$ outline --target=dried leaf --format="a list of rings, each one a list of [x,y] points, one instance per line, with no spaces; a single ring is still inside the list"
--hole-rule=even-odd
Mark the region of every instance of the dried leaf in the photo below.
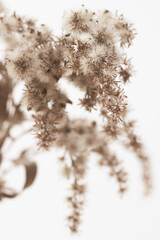
[[[0,200],[4,198],[13,198],[17,196],[19,194],[14,192],[9,194],[10,193],[1,192],[0,195]]]
[[[2,154],[0,152],[0,165],[1,165],[3,158]]]
[[[28,162],[24,163],[24,165],[26,174],[26,178],[25,183],[23,189],[25,189],[31,186],[33,183],[35,179],[37,172],[37,166],[35,162]]]

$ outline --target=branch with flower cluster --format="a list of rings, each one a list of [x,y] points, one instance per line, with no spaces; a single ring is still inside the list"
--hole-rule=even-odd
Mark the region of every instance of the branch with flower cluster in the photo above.
[[[67,178],[71,180],[71,185],[67,199],[68,203],[72,210],[70,215],[67,218],[70,230],[77,233],[80,222],[80,218],[85,198],[86,186],[84,179],[90,154],[95,153],[98,157],[99,166],[109,168],[109,174],[117,180],[120,194],[127,190],[127,174],[122,165],[122,163],[111,149],[111,144],[115,141],[119,141],[134,152],[142,164],[143,168],[143,179],[145,184],[146,192],[150,192],[151,186],[150,167],[149,160],[144,151],[143,145],[139,138],[135,133],[133,122],[128,116],[128,103],[126,94],[123,86],[129,81],[133,73],[133,68],[131,62],[127,57],[126,49],[131,46],[133,40],[136,34],[135,30],[132,25],[125,19],[123,15],[113,14],[107,10],[96,12],[91,11],[82,6],[81,10],[75,11],[72,10],[65,13],[63,17],[63,30],[62,35],[58,36],[53,35],[51,30],[47,28],[44,24],[38,26],[33,20],[19,17],[15,13],[11,16],[2,11],[0,21],[0,28],[3,33],[1,37],[6,44],[5,64],[9,77],[18,80],[24,81],[25,85],[22,103],[28,111],[32,112],[34,123],[33,128],[39,148],[47,150],[53,147],[64,149],[65,154],[59,159],[63,166],[63,172]],[[86,119],[72,119],[66,109],[67,104],[72,104],[70,97],[70,92],[62,91],[59,84],[61,78],[79,88],[84,93],[84,97],[78,103],[87,111],[91,112],[95,109],[99,109],[99,116],[103,121],[102,125],[95,121],[91,122]]]

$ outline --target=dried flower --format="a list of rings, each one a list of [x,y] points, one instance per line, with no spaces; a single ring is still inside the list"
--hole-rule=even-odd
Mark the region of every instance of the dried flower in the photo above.
[[[85,178],[87,170],[87,165],[91,152],[97,155],[99,166],[108,168],[110,176],[115,178],[119,186],[118,191],[123,194],[127,189],[127,174],[121,162],[117,156],[111,149],[112,142],[119,141],[134,152],[142,164],[143,172],[143,178],[147,194],[151,188],[150,165],[149,160],[144,151],[143,145],[139,138],[135,133],[133,121],[128,120],[128,100],[124,88],[124,84],[129,81],[133,74],[133,68],[131,64],[131,60],[127,60],[126,48],[131,46],[132,42],[136,34],[132,24],[128,23],[122,15],[114,15],[108,10],[99,11],[98,13],[90,11],[83,6],[80,10],[66,12],[63,17],[63,33],[59,36],[53,36],[52,32],[43,24],[40,26],[30,19],[18,17],[15,13],[10,16],[7,12],[0,20],[1,37],[6,44],[6,51],[4,63],[0,63],[0,72],[5,81],[0,81],[0,86],[2,90],[0,93],[0,102],[2,106],[0,110],[1,132],[0,138],[2,147],[4,137],[8,137],[9,129],[5,129],[3,124],[5,120],[10,119],[6,103],[12,92],[12,82],[21,81],[23,80],[25,84],[23,98],[21,102],[26,108],[26,110],[31,111],[34,122],[33,129],[39,147],[48,150],[53,147],[62,148],[65,152],[64,156],[59,158],[62,168],[62,172],[71,182],[67,199],[71,209],[71,212],[67,218],[69,227],[72,232],[76,233],[80,224],[82,211],[85,200],[86,187]],[[71,119],[66,109],[67,104],[72,104],[70,98],[70,94],[62,90],[59,84],[61,78],[70,82],[84,92],[84,97],[80,100],[79,104],[88,111],[98,109],[97,113],[103,122],[102,124],[79,118]],[[30,186],[34,179],[36,172],[36,166],[32,163],[29,165],[23,162],[26,170],[27,180],[24,188]],[[20,109],[20,105],[14,105],[15,109],[14,124],[24,121]],[[0,198],[8,196],[6,192],[4,193],[4,184],[2,180],[0,182]],[[0,4],[0,12],[4,11]],[[15,196],[13,192],[9,197]],[[0,155],[0,161],[2,161],[2,155]]]

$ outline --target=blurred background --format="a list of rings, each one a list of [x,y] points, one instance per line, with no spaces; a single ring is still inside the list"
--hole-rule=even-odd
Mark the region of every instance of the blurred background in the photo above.
[[[58,161],[58,157],[62,154],[55,149],[49,152],[40,151],[40,154],[35,157],[39,167],[37,177],[34,184],[17,198],[0,202],[0,239],[5,240],[44,240],[68,240],[72,239],[77,240],[99,240],[145,240],[160,240],[160,123],[160,16],[159,11],[160,9],[158,0],[129,0],[114,0],[110,1],[100,0],[75,0],[61,0],[55,1],[47,0],[43,1],[31,0],[5,0],[4,4],[9,8],[11,12],[16,11],[17,14],[23,15],[37,19],[39,23],[43,23],[49,26],[55,34],[61,33],[61,25],[63,12],[71,8],[79,8],[83,3],[86,7],[95,11],[99,9],[108,9],[113,13],[117,10],[119,14],[123,14],[130,22],[134,23],[137,33],[134,43],[130,48],[128,52],[134,66],[135,72],[130,84],[125,87],[133,117],[138,122],[137,131],[141,137],[146,147],[146,151],[150,158],[152,166],[153,188],[151,195],[145,198],[143,194],[143,184],[141,181],[141,169],[139,163],[134,155],[119,148],[117,150],[118,154],[123,161],[129,176],[128,191],[122,198],[117,194],[117,186],[113,179],[110,179],[104,170],[99,168],[94,160],[90,162],[88,173],[86,180],[88,187],[80,234],[72,237],[68,231],[65,219],[68,206],[65,202],[65,197],[67,193],[68,183],[61,175],[61,167]],[[18,144],[12,151],[13,156],[18,150],[19,146],[32,145],[33,148],[37,149],[35,139],[32,139],[33,136],[29,136]],[[19,169],[17,173],[15,173],[11,176],[13,186],[17,186],[21,188],[23,177],[23,169]],[[70,85],[65,87],[70,95],[71,93],[71,99],[80,96],[76,89],[72,90]],[[82,115],[88,117],[88,114],[74,109],[68,109],[72,115],[77,117]],[[16,94],[21,96],[21,90]]]

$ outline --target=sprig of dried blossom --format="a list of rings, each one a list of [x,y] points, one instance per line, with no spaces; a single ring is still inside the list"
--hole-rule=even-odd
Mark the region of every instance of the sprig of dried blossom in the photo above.
[[[132,78],[133,70],[131,60],[127,58],[126,49],[130,47],[136,34],[134,27],[125,19],[123,15],[113,14],[107,10],[96,12],[91,11],[82,6],[82,8],[76,11],[72,10],[65,13],[63,17],[63,30],[62,35],[58,36],[53,35],[51,30],[43,24],[38,26],[33,20],[18,16],[15,12],[12,16],[1,10],[0,27],[2,33],[0,38],[6,43],[5,58],[4,62],[8,75],[8,79],[12,79],[15,81],[24,81],[25,86],[22,103],[28,111],[32,111],[33,120],[34,120],[33,130],[37,139],[38,147],[47,150],[53,147],[64,149],[65,155],[59,158],[63,166],[63,174],[72,181],[67,200],[72,210],[70,215],[67,218],[70,230],[77,233],[81,219],[80,218],[82,211],[85,198],[86,185],[84,181],[87,169],[87,164],[90,154],[94,152],[97,156],[99,165],[109,169],[109,174],[117,180],[119,187],[119,192],[124,193],[127,188],[127,174],[121,162],[117,156],[111,149],[112,142],[119,141],[125,146],[133,151],[142,164],[143,172],[143,177],[146,193],[150,191],[151,186],[150,167],[149,160],[144,151],[143,145],[139,138],[135,133],[133,121],[129,120],[128,111],[128,103],[125,91],[123,86]],[[79,88],[84,93],[84,97],[80,100],[79,105],[91,113],[93,109],[99,109],[100,116],[103,120],[102,126],[95,121],[91,122],[86,119],[71,119],[69,114],[66,110],[67,104],[73,104],[69,97],[70,93],[65,92],[60,88],[59,81],[61,78]],[[5,109],[1,109],[3,114]]]

